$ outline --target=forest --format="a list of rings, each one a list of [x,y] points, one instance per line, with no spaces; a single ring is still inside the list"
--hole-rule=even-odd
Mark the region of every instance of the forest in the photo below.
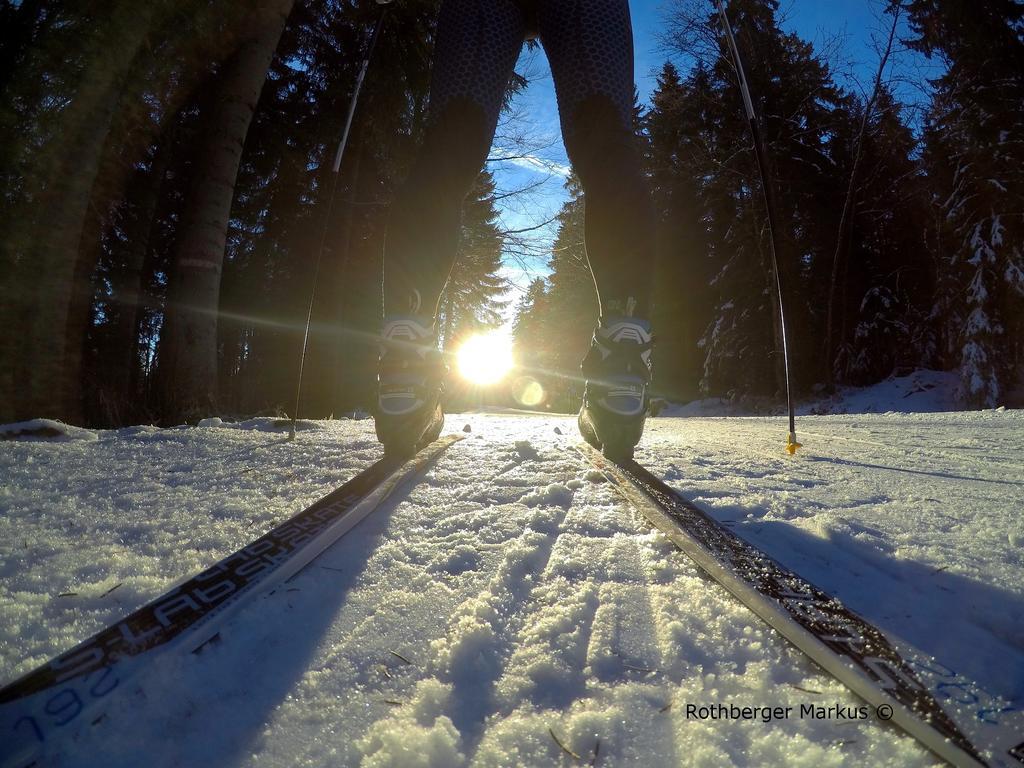
[[[307,315],[311,318],[300,415],[320,419],[371,407],[381,311],[381,257],[391,199],[410,169],[428,115],[431,53],[439,0],[397,0],[388,7],[339,171],[331,170],[337,143],[381,7],[372,0],[0,0],[0,423],[46,416],[79,425],[175,424],[214,415],[292,414]],[[780,215],[777,235],[796,395],[805,398],[921,368],[958,371],[964,408],[1024,405],[1024,6],[1015,0],[883,0],[878,7],[891,32],[878,48],[877,77],[855,91],[841,84],[824,53],[781,27],[778,0],[730,0],[727,6],[746,64]],[[710,396],[777,403],[783,390],[778,317],[762,190],[734,68],[711,0],[672,0],[663,4],[665,61],[649,104],[636,103],[635,126],[660,220],[654,273],[655,395],[675,402]],[[509,287],[499,271],[517,250],[518,234],[504,229],[498,212],[512,195],[528,206],[530,189],[503,190],[485,165],[465,205],[459,258],[442,302],[439,333],[447,350],[476,328],[498,327],[511,309],[517,363],[543,384],[546,408],[578,408],[578,370],[598,313],[583,242],[584,195],[572,176],[543,271],[508,308]],[[941,75],[919,84],[926,93],[918,113],[901,102],[885,60],[898,45],[941,64]],[[509,93],[529,87],[529,78],[516,74]]]

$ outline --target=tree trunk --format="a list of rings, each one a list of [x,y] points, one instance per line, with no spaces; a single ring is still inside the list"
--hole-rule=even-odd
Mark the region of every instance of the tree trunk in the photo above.
[[[22,320],[31,327],[25,338],[19,361],[24,367],[18,417],[49,416],[75,422],[80,420],[79,371],[80,355],[71,353],[74,347],[81,344],[81,334],[73,334],[71,319],[77,279],[92,272],[82,262],[80,245],[101,155],[118,100],[117,86],[113,74],[93,90],[87,87],[77,96],[90,104],[93,110],[79,130],[71,133],[64,159],[50,188],[38,204],[41,208],[31,251],[21,263],[23,298],[27,300]]]
[[[892,7],[893,18],[886,47],[881,57],[870,98],[865,105],[856,140],[854,156],[840,220],[829,283],[827,303],[823,363],[823,378],[831,391],[836,383],[834,367],[836,349],[845,342],[845,327],[838,341],[834,341],[835,309],[840,269],[844,271],[849,252],[849,243],[852,238],[852,219],[855,213],[854,206],[857,190],[858,172],[865,138],[872,114],[880,92],[887,62],[891,55],[894,41],[900,18],[900,5],[895,3]],[[844,294],[843,301],[845,307],[846,298]]]
[[[96,273],[103,251],[103,236],[108,224],[110,205],[98,183],[94,188],[83,225],[73,279],[65,333],[67,344],[65,356],[65,369],[79,372],[75,406],[78,410],[76,422],[86,426],[108,426],[105,417],[99,413],[97,408],[87,406],[96,403],[98,387],[95,362],[87,355],[86,348],[90,341],[89,329],[92,319],[92,309],[97,288]]]
[[[361,170],[364,151],[362,146],[356,146],[349,176],[348,193],[344,201],[337,237],[340,252],[336,254],[337,266],[331,282],[332,292],[335,298],[332,322],[342,332],[333,336],[330,348],[330,365],[332,386],[327,397],[334,414],[341,414],[348,406],[355,345],[353,339],[347,332],[354,328],[354,319],[350,300],[357,289],[358,282],[354,277],[354,261],[352,254],[354,243],[356,201],[361,189]]]
[[[228,222],[242,150],[255,108],[293,0],[268,0],[254,15],[254,32],[224,64],[198,151],[195,176],[176,245],[161,340],[159,369],[161,400],[165,420],[178,421],[209,412],[216,400],[217,352],[217,315]]]
[[[156,3],[120,7],[106,22],[118,41],[109,40],[86,71],[61,121],[53,146],[41,151],[35,170],[43,192],[30,201],[35,230],[28,241],[11,240],[20,251],[12,256],[14,266],[3,325],[0,355],[11,360],[6,373],[0,380],[0,420],[47,416],[79,422],[81,414],[79,369],[80,355],[68,352],[81,343],[80,327],[68,328],[76,276],[90,272],[80,261],[79,248],[92,191],[119,97],[119,86],[152,26]],[[124,18],[131,13],[131,24]]]
[[[131,202],[132,208],[126,230],[126,240],[119,267],[112,276],[112,301],[118,306],[111,335],[110,347],[117,356],[110,380],[112,397],[117,401],[127,403],[134,402],[138,395],[133,389],[138,380],[138,326],[141,304],[144,299],[142,287],[146,258],[151,242],[160,194],[171,156],[169,149],[173,141],[172,136],[162,136],[158,144],[146,178]]]

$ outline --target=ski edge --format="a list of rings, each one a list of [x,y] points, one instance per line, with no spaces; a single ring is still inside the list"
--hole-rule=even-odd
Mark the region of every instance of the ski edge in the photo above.
[[[399,490],[412,482],[451,446],[465,437],[461,435],[447,435],[435,440],[404,461],[386,456],[363,470],[341,486],[273,527],[266,533],[192,577],[180,581],[143,606],[0,688],[0,744],[0,768],[25,768],[36,765],[47,750],[72,737],[89,722],[101,717],[105,696],[137,675],[142,667],[169,653],[199,650],[233,616],[256,597],[269,592],[301,571]],[[187,584],[244,557],[258,543],[287,530],[302,518],[323,509],[325,513],[341,507],[328,524],[303,541],[296,536],[297,546],[268,568],[264,562],[264,575],[232,592],[232,598],[219,604],[172,636],[136,653],[112,654],[107,664],[61,675],[60,670],[95,656],[104,636],[127,624],[134,616],[150,612],[180,593]],[[19,694],[18,688],[47,671],[57,674],[54,683]],[[361,493],[351,494],[350,489],[368,483]],[[53,703],[58,700],[74,704],[70,708]]]
[[[780,570],[819,591],[805,579],[758,550],[755,546],[741,539],[635,462],[619,464],[605,457],[590,445],[581,442],[576,448],[590,463],[609,477],[618,493],[713,579],[810,659],[875,709],[884,704],[892,708],[891,722],[939,757],[958,768],[1024,765],[1024,743],[1015,747],[1011,744],[999,745],[999,753],[982,755],[964,735],[965,748],[958,745],[895,698],[839,653],[829,648],[816,636],[797,622],[771,597],[760,592],[725,563],[721,562],[675,521],[658,500],[647,492],[634,472],[639,470],[661,486],[660,490],[711,523],[725,535],[774,563]],[[885,638],[885,633],[852,611],[845,609],[850,615]]]

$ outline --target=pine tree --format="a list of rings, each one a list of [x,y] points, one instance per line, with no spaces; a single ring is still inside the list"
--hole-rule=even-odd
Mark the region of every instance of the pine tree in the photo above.
[[[544,278],[533,278],[525,292],[516,305],[513,322],[513,345],[518,363],[527,368],[536,368],[544,364],[543,360],[549,351],[542,346],[542,320],[548,309],[548,289]]]
[[[889,91],[884,89],[879,94],[874,116],[864,136],[854,205],[846,233],[849,258],[843,262],[836,354],[836,371],[839,383],[872,384],[899,369],[911,369],[934,361],[935,341],[928,318],[934,293],[934,269],[923,238],[926,227],[924,192],[914,154],[918,145],[909,128],[899,119],[898,106]]]
[[[503,239],[498,223],[498,212],[494,204],[495,183],[491,172],[482,171],[463,206],[463,220],[458,255],[442,297],[439,321],[441,342],[444,349],[452,349],[460,337],[481,328],[494,328],[501,324],[501,311],[507,304],[501,297],[507,289],[507,281],[499,275]]]
[[[551,273],[548,279],[547,306],[542,325],[542,338],[552,351],[548,360],[548,380],[545,385],[552,408],[572,413],[580,408],[583,387],[580,372],[580,364],[587,351],[599,313],[597,294],[585,249],[584,235],[585,202],[578,178],[573,175],[565,183],[570,196],[558,215],[559,225],[549,264]]]
[[[712,257],[717,267],[713,283],[717,304],[702,340],[705,358],[702,388],[712,394],[771,394],[781,383],[781,358],[772,351],[780,348],[779,310],[773,285],[762,196],[738,86],[716,16],[705,23],[716,42],[716,55],[707,67],[707,86],[692,80],[707,95],[697,132],[710,155],[701,170]],[[817,327],[822,306],[819,273],[834,240],[840,187],[829,147],[832,119],[840,98],[826,65],[814,53],[810,44],[780,30],[776,17],[777,1],[733,0],[728,10],[746,60],[746,67],[765,142],[779,209],[780,266],[788,292],[787,314],[791,330]],[[806,332],[793,334],[790,343],[797,389],[805,389],[812,383],[815,336]]]
[[[204,319],[184,336],[203,337],[203,385],[222,378],[224,407],[245,413],[280,406],[294,390],[295,328],[300,325],[327,204],[330,176],[320,172],[333,153],[369,28],[382,10],[371,1],[302,0],[284,37],[245,137],[233,150],[239,173],[220,167],[216,180],[234,188],[230,208],[197,205],[196,189],[212,189],[201,180],[216,164],[196,151],[214,120],[208,83],[231,66],[225,62],[251,34],[249,22],[269,0],[215,3],[204,0],[159,0],[144,4],[70,4],[35,0],[13,5],[0,1],[0,262],[5,278],[0,313],[0,407],[11,418],[48,415],[77,419],[56,400],[87,397],[87,418],[98,424],[158,416],[160,403],[153,396],[154,365],[172,377],[196,366],[174,364],[173,339],[180,336],[182,296],[180,271],[191,225],[204,218],[224,238],[220,286],[207,280]],[[326,375],[316,377],[319,414],[333,411],[349,381],[372,380],[372,366],[350,365],[343,345],[362,338],[360,352],[377,326],[381,243],[387,201],[406,168],[422,126],[436,0],[408,0],[391,13],[360,109],[342,171],[324,255],[326,285],[313,333],[319,344],[313,356]],[[85,336],[85,375],[74,373]]]
[[[692,399],[697,394],[702,364],[698,342],[710,319],[711,309],[710,290],[711,268],[702,195],[702,179],[709,160],[703,112],[707,109],[710,92],[709,72],[700,64],[685,82],[674,65],[665,63],[652,98],[652,107],[644,121],[647,137],[647,163],[654,201],[659,215],[658,249],[655,270],[652,324],[659,337],[655,358],[653,391],[658,395],[678,400]]]
[[[164,1],[140,5],[118,1],[91,17],[79,9],[56,10],[62,21],[49,27],[34,50],[27,54],[20,77],[5,89],[0,134],[3,156],[0,160],[0,179],[22,178],[11,186],[0,214],[0,229],[3,233],[1,264],[8,275],[0,311],[0,356],[7,361],[0,376],[0,416],[5,420],[45,415],[80,422],[81,416],[79,364],[83,330],[72,305],[79,283],[75,277],[91,275],[92,265],[80,262],[79,247],[102,154],[119,102],[121,87],[142,49],[147,35],[165,19],[172,6]]]
[[[519,375],[512,385],[511,394],[517,405],[529,408],[549,407],[552,393],[558,390],[562,380],[553,374],[555,354],[561,338],[554,334],[550,326],[551,308],[548,284],[544,278],[534,278],[516,307],[513,326],[513,354]]]
[[[369,340],[379,327],[381,241],[393,188],[405,175],[420,129],[417,116],[428,86],[430,41],[436,10],[430,0],[410,0],[389,14],[361,95],[333,197],[331,164],[370,32],[381,11],[375,3],[343,4],[319,0],[294,7],[247,138],[231,220],[221,299],[225,311],[235,318],[219,326],[222,383],[233,407],[247,413],[270,406],[290,411],[295,392],[297,357],[316,265],[320,261],[300,410],[308,416],[326,416],[364,407],[372,393],[377,346]]]
[[[153,244],[158,207],[172,156],[173,136],[167,135],[154,148],[146,163],[136,168],[125,190],[125,197],[112,211],[109,226],[103,238],[103,252],[97,264],[97,283],[101,288],[93,303],[83,378],[86,385],[87,422],[123,425],[148,416],[141,390],[141,355],[139,327],[146,301],[145,286],[147,261]]]
[[[0,257],[11,293],[0,305],[0,352],[14,363],[0,368],[0,409],[12,409],[25,417],[46,412],[77,421],[81,416],[81,398],[96,383],[79,369],[84,339],[96,341],[89,317],[101,326],[110,315],[89,310],[94,288],[101,302],[109,299],[110,284],[99,278],[110,265],[108,245],[116,241],[113,229],[134,168],[145,163],[163,123],[191,93],[200,75],[232,44],[234,23],[247,12],[246,3],[212,4],[197,0],[156,1],[141,7],[134,3],[68,4],[37,0],[18,4],[0,38],[1,57],[8,57],[18,68],[0,76]],[[10,397],[5,390],[15,378],[20,382]],[[46,337],[43,346],[29,341]]]
[[[294,0],[265,0],[252,16],[253,32],[225,64],[217,79],[216,98],[207,105],[202,138],[197,153],[199,164],[176,248],[165,323],[161,338],[160,367],[163,409],[171,421],[207,414],[217,399],[217,317],[229,214],[244,142],[268,69]]]
[[[947,345],[960,370],[963,398],[971,405],[993,407],[1003,400],[1024,352],[1024,177],[1024,6],[1013,0],[994,0],[981,4],[960,0],[913,0],[906,5],[917,38],[914,45],[929,56],[941,56],[950,67],[937,83],[926,131],[925,156],[939,228],[934,241],[948,243],[949,253],[939,253],[941,316],[950,326]]]

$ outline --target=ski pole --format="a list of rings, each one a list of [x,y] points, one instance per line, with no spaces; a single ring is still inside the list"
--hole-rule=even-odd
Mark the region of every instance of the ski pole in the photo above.
[[[745,110],[753,142],[754,151],[762,185],[766,208],[769,233],[769,245],[778,298],[779,316],[789,424],[789,432],[786,449],[792,456],[801,445],[796,439],[794,407],[792,393],[787,327],[784,309],[784,295],[781,272],[778,260],[777,229],[776,224],[777,220],[773,186],[766,166],[763,142],[739,50],[726,11],[724,0],[715,1],[737,73]]]
[[[374,26],[366,52],[363,58],[350,101],[345,122],[332,165],[332,182],[316,260],[299,363],[295,402],[289,435],[289,442],[295,439],[302,387],[304,366],[319,274],[329,225],[332,215],[340,168],[349,137],[358,100],[371,60],[383,27],[391,0],[375,0],[381,9]]]

